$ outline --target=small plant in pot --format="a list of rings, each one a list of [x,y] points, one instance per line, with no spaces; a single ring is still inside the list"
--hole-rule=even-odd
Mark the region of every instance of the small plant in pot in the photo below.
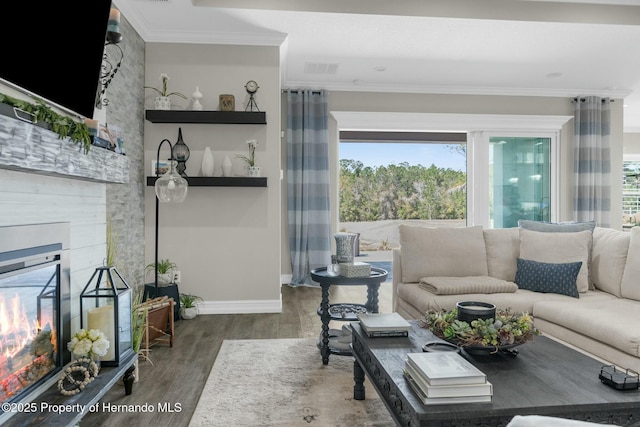
[[[156,268],[158,273],[158,285],[167,285],[173,283],[173,272],[177,269],[177,265],[173,262],[168,259],[159,260],[156,267],[156,263],[152,263],[147,265],[145,270],[147,274],[151,273],[155,274]]]
[[[198,313],[197,301],[203,301],[203,299],[197,295],[187,294],[180,293],[180,302],[181,306],[180,311],[181,317],[186,320],[192,319],[196,317]]]

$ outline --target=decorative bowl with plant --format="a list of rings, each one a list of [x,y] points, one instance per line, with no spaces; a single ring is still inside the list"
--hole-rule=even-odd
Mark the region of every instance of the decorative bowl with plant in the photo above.
[[[249,167],[255,167],[255,150],[258,144],[258,142],[254,139],[253,139],[245,141],[248,145],[249,151],[249,156],[239,155],[236,156],[246,162]]]
[[[173,272],[177,269],[177,265],[169,259],[163,259],[158,261],[157,266],[156,263],[151,263],[146,266],[145,271],[146,274],[155,273],[156,268],[158,272],[158,284],[169,284],[173,282]]]
[[[541,333],[533,326],[533,317],[527,313],[512,313],[510,309],[497,309],[495,319],[491,318],[485,320],[479,319],[469,322],[457,320],[457,308],[451,310],[429,310],[420,325],[428,329],[439,338],[456,345],[466,350],[478,350],[492,352],[510,348],[528,342]]]
[[[161,85],[161,89],[149,86],[143,86],[147,89],[151,89],[158,93],[158,96],[163,97],[169,97],[175,95],[187,99],[187,98],[184,94],[177,92],[168,92],[168,82],[170,78],[166,73],[160,74]]]
[[[196,317],[198,313],[196,301],[204,301],[201,297],[196,295],[190,294],[180,293],[180,303],[181,307],[180,310],[182,319],[192,319]]]

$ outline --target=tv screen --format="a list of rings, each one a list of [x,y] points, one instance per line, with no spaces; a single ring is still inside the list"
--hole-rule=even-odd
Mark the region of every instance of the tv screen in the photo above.
[[[109,16],[112,0],[92,0],[81,2],[18,2],[12,3],[11,11],[4,14],[0,31],[2,43],[0,66],[0,79],[11,86],[15,86],[32,95],[83,117],[92,118],[96,100]]]

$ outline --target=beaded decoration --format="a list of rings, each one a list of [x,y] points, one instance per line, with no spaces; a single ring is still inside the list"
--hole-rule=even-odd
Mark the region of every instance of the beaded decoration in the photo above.
[[[84,357],[73,361],[64,369],[60,378],[57,384],[59,390],[63,395],[72,396],[83,390],[89,383],[93,381],[98,374],[99,369],[94,360]]]

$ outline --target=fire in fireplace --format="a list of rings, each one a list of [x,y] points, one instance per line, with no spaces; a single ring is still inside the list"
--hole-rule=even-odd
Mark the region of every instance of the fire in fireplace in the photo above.
[[[70,340],[70,292],[68,254],[69,250],[69,225],[65,222],[33,225],[0,227],[0,403],[26,400],[37,394],[41,385],[51,379],[68,362],[70,357],[62,345]]]

